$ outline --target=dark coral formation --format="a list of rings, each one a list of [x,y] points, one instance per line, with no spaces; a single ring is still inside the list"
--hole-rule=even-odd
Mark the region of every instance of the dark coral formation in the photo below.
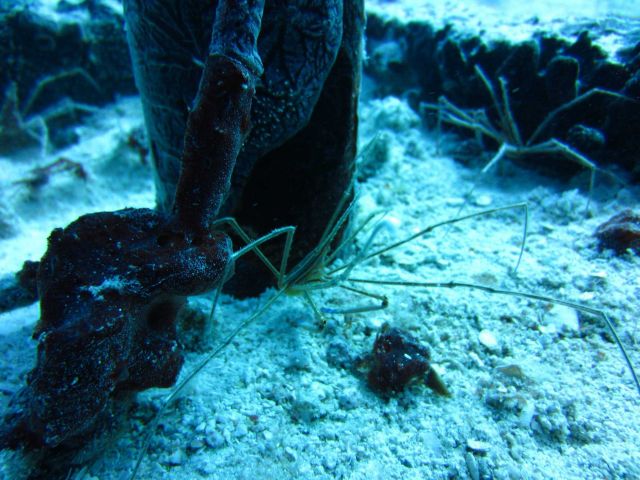
[[[527,140],[536,132],[536,143],[554,138],[572,147],[600,166],[615,165],[628,173],[632,182],[640,181],[635,152],[640,149],[640,139],[633,130],[640,120],[640,44],[626,46],[618,51],[616,57],[609,56],[598,44],[598,38],[608,35],[606,21],[598,28],[575,27],[578,33],[573,41],[542,31],[526,41],[515,43],[504,40],[490,40],[488,34],[467,31],[451,24],[439,29],[424,21],[403,23],[395,20],[388,21],[370,14],[367,19],[367,46],[368,60],[364,70],[378,81],[380,95],[410,93],[412,106],[418,110],[421,102],[435,103],[442,95],[462,109],[485,109],[493,122],[497,118],[493,102],[474,69],[479,66],[495,86],[500,78],[506,79],[512,112],[523,139]],[[532,164],[555,176],[575,174],[577,170],[576,164],[554,158]],[[535,131],[554,110],[564,106],[540,131]],[[593,96],[575,104],[570,103],[591,90]],[[462,134],[472,137],[470,130],[457,130]],[[618,95],[601,94],[601,89]]]
[[[356,148],[357,107],[364,14],[362,1],[275,0],[266,2],[257,48],[264,67],[251,110],[251,131],[239,155],[221,212],[236,218],[244,228],[257,237],[283,225],[296,225],[297,233],[290,260],[292,265],[316,245],[340,199],[352,181]],[[124,1],[136,80],[141,92],[155,169],[159,208],[166,211],[171,206],[178,175],[183,138],[189,106],[197,88],[202,69],[193,59],[201,59],[206,51],[217,2],[189,1],[143,2],[139,0]],[[241,295],[261,292],[274,277],[252,256],[245,256],[236,267],[236,274],[226,286],[228,290]],[[283,247],[277,241],[264,246],[270,257],[276,259]],[[158,28],[166,29],[170,26],[169,35],[153,35]]]
[[[439,394],[445,395],[449,394],[444,384],[429,364],[430,356],[428,348],[420,343],[417,339],[407,332],[384,324],[381,330],[377,335],[369,361],[371,366],[367,378],[369,387],[383,395],[387,395],[400,392],[412,381],[419,380],[425,381],[427,385]]]
[[[258,44],[259,58],[253,60],[254,64],[264,60],[264,73],[258,86],[251,114],[252,130],[240,155],[233,182],[239,186],[246,182],[255,161],[262,155],[283,143],[307,123],[336,57],[342,38],[342,0],[318,1],[299,1],[293,2],[266,2]],[[172,0],[152,3],[139,0],[128,0],[124,3],[135,74],[142,99],[158,178],[157,188],[158,204],[163,211],[171,208],[178,178],[181,151],[189,104],[195,95],[203,69],[192,58],[202,58],[210,40],[211,30],[216,14],[216,2]],[[167,35],[154,35],[158,29],[167,30],[167,22],[172,26]],[[283,14],[286,9],[291,15]]]
[[[38,365],[29,375],[26,386],[13,400],[1,437],[3,446],[54,447],[74,436],[89,432],[99,415],[107,409],[109,400],[119,392],[171,386],[183,363],[176,337],[175,317],[186,297],[212,289],[219,280],[230,255],[230,244],[224,236],[213,234],[209,238],[196,236],[152,210],[127,209],[122,211],[84,215],[64,229],[52,231],[47,252],[41,261],[37,279],[41,300],[41,317],[32,336],[38,341]]]
[[[187,296],[210,291],[228,279],[235,267],[228,235],[211,231],[211,222],[217,218],[229,195],[257,215],[253,230],[268,229],[290,223],[289,212],[308,230],[319,234],[320,219],[330,216],[350,184],[355,154],[357,90],[363,17],[362,2],[327,1],[271,2],[265,14],[269,21],[262,27],[264,0],[219,0],[214,13],[210,2],[163,2],[163,6],[186,7],[191,25],[172,23],[178,19],[155,3],[127,1],[133,53],[159,53],[159,72],[145,71],[156,63],[146,60],[136,66],[151,131],[151,151],[160,175],[160,210],[132,209],[86,215],[51,234],[47,252],[39,263],[35,277],[42,315],[33,336],[38,342],[37,366],[28,375],[27,384],[14,398],[0,430],[0,447],[28,447],[72,451],[97,429],[120,393],[173,385],[183,362],[177,340],[176,318]],[[162,46],[144,32],[154,31],[158,21],[179,39],[189,32],[203,42],[185,49],[181,43]],[[177,75],[185,65],[194,65],[193,56],[205,57],[203,65],[189,71],[190,81]],[[12,282],[31,293],[35,290],[27,278],[16,277]],[[285,190],[280,204],[268,204],[273,188]],[[179,109],[178,117],[160,115],[156,108]],[[148,75],[159,82],[157,91],[145,84]],[[169,163],[160,153],[162,146],[175,155]],[[249,183],[257,170],[264,176],[251,188]],[[252,147],[270,159],[262,166]],[[245,183],[256,194],[248,196],[240,192]],[[291,43],[280,44],[281,33],[287,32]],[[233,171],[239,171],[240,185],[232,180]],[[255,125],[259,141],[248,136]],[[251,271],[245,278],[259,285]],[[262,94],[255,97],[259,77]],[[163,168],[171,170],[170,178],[164,178]],[[259,53],[259,34],[264,39]]]
[[[629,209],[615,215],[598,227],[594,234],[598,241],[598,245],[599,249],[611,249],[618,255],[622,254],[629,250],[635,251],[636,253],[640,251],[640,216]]]

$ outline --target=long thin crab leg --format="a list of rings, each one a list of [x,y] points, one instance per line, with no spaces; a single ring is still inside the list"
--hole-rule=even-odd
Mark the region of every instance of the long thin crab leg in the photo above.
[[[370,215],[356,228],[351,232],[348,237],[343,239],[333,252],[328,255],[325,261],[325,265],[331,265],[333,261],[341,255],[344,249],[348,246],[354,244],[355,240],[360,233],[368,226],[375,217],[380,215],[381,217],[384,215],[377,214],[375,213]]]
[[[560,115],[574,107],[582,103],[595,101],[598,97],[609,98],[613,101],[621,101],[634,103],[636,105],[640,103],[638,100],[616,92],[599,88],[595,88],[580,95],[572,100],[565,103],[549,113],[544,120],[536,129],[526,142],[526,146],[532,146],[536,141],[554,121]]]
[[[324,313],[335,314],[350,314],[371,312],[385,309],[388,307],[389,303],[387,296],[377,294],[345,285],[337,285],[341,288],[356,294],[377,300],[380,303],[374,304],[370,304],[345,308],[334,308],[324,307],[320,310]]]
[[[512,273],[516,273],[519,266],[524,252],[528,228],[528,205],[525,203],[519,203],[486,210],[451,219],[445,220],[429,226],[410,236],[376,250],[359,259],[358,263],[380,255],[412,241],[427,234],[440,227],[453,224],[473,218],[492,214],[497,212],[512,209],[521,208],[525,211],[525,216],[523,230],[523,238],[517,262]],[[332,274],[347,269],[351,269],[355,266],[350,263],[337,268],[329,272]]]
[[[597,170],[597,166],[585,156],[580,153],[575,149],[554,138],[539,144],[523,148],[523,153],[530,154],[557,154],[561,155],[568,160],[590,170],[588,197],[586,208],[586,212],[589,212],[595,180],[595,175]],[[615,179],[620,181],[616,176],[610,175]]]
[[[506,140],[502,134],[491,125],[483,111],[481,115],[477,114],[477,118],[464,110],[456,106],[445,97],[441,96],[438,100],[438,104],[421,103],[421,107],[431,110],[435,110],[439,111],[438,118],[439,123],[443,122],[463,128],[471,130],[477,131],[483,134],[499,143],[504,143]]]
[[[347,279],[352,270],[366,258],[367,258],[376,237],[383,229],[388,227],[388,225],[380,220],[374,227],[362,249],[355,257],[352,261],[348,263],[342,273],[333,279],[334,282],[338,283]]]
[[[286,275],[284,283],[285,288],[289,286],[302,283],[305,277],[319,267],[324,267],[323,262],[326,251],[342,227],[346,222],[355,205],[354,203],[350,203],[332,227],[323,236],[322,240],[312,251],[307,254],[303,260],[299,263]]]
[[[233,217],[221,217],[211,224],[211,228],[214,229],[221,225],[229,225],[232,229],[245,243],[246,246],[250,244],[254,241],[244,230]],[[258,257],[262,262],[272,273],[279,281],[279,274],[278,270],[257,245],[254,251]]]
[[[273,269],[274,274],[277,278],[281,278],[284,274],[282,271],[278,272],[268,259],[264,256],[259,247],[264,243],[282,235],[286,235],[286,242],[289,244],[295,232],[295,227],[291,226],[283,227],[274,230],[268,234],[261,237],[253,241],[251,241],[244,231],[238,226],[239,231],[247,238],[247,245],[239,250],[233,253],[230,260],[227,265],[222,281],[217,287],[209,317],[209,325],[214,324],[214,315],[218,300],[224,284],[233,274],[233,266],[236,260],[247,253],[252,251],[256,252],[269,268]],[[229,224],[235,223],[235,220]]]
[[[143,443],[130,476],[128,480],[134,480],[152,438],[156,430],[161,417],[170,405],[180,394],[193,378],[201,371],[230,344],[237,335],[267,311],[275,301],[283,295],[285,291],[279,290],[262,305],[259,310],[242,322],[212,351],[191,371],[187,374],[167,397],[151,422],[147,426],[147,431],[143,439]]]

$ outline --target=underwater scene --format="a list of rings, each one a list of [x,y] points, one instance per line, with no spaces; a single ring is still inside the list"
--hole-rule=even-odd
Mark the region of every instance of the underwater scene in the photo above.
[[[0,479],[122,480],[127,479],[470,479],[475,480],[640,479],[640,1],[395,0],[0,0]]]

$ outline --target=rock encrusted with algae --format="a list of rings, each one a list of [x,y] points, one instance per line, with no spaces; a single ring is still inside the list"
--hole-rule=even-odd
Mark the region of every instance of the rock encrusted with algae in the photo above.
[[[612,249],[619,255],[629,250],[637,252],[640,251],[640,216],[628,208],[620,213],[615,215],[598,227],[594,234],[599,242],[598,245],[600,249]]]
[[[230,241],[219,233],[207,238],[196,236],[155,211],[142,209],[127,209],[121,211],[92,214],[81,217],[64,229],[52,231],[47,252],[40,262],[37,278],[37,286],[41,299],[41,317],[33,334],[38,343],[38,364],[28,376],[26,386],[13,398],[0,433],[0,447],[56,447],[64,442],[75,441],[90,432],[101,415],[108,415],[110,403],[118,394],[155,387],[168,387],[174,383],[183,362],[176,336],[176,316],[188,296],[210,290],[219,282],[231,251]]]
[[[384,324],[377,336],[369,359],[370,367],[367,378],[369,386],[375,391],[383,395],[387,395],[400,392],[410,383],[414,381],[423,381],[438,394],[448,396],[448,390],[438,375],[430,364],[430,354],[428,348],[420,343],[417,339],[407,332]]]

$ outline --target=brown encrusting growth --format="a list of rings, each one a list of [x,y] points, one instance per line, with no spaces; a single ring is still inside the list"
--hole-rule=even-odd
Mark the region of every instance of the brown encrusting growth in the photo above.
[[[55,447],[76,436],[88,433],[101,414],[108,412],[109,401],[119,392],[172,386],[183,363],[176,336],[176,316],[187,296],[213,289],[230,257],[231,246],[225,236],[216,233],[204,238],[183,229],[155,211],[140,208],[84,215],[64,229],[55,229],[50,236],[48,249],[41,261],[37,277],[37,286],[41,299],[41,316],[32,336],[39,342],[37,367],[28,375],[26,386],[13,399],[1,430],[0,442],[3,447]]]
[[[375,391],[383,395],[393,394],[403,391],[406,386],[413,381],[424,381],[426,385],[440,395],[449,396],[447,388],[429,363],[430,355],[428,348],[420,343],[417,339],[407,332],[384,323],[381,330],[377,335],[369,361],[371,365],[367,378],[369,386]]]
[[[640,249],[640,216],[629,209],[627,209],[612,217],[597,228],[594,234],[598,240],[599,249],[612,249],[619,255],[630,249],[637,253]]]

